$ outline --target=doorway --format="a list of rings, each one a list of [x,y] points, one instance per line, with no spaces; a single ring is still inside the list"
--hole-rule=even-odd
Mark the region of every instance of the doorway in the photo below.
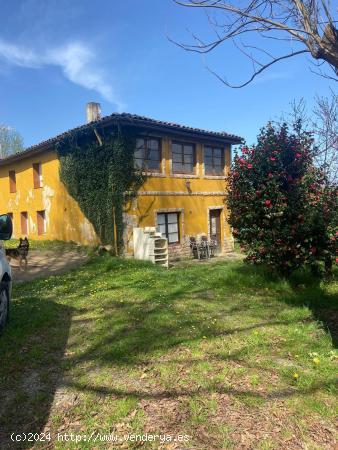
[[[210,226],[209,233],[210,239],[216,242],[217,244],[218,252],[222,251],[221,250],[221,217],[222,209],[211,209],[213,210],[209,210],[209,228]]]

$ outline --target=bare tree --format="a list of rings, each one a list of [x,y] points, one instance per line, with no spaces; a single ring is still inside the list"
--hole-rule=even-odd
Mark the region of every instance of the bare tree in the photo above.
[[[331,90],[331,95],[327,97],[316,96],[315,101],[315,105],[312,111],[309,112],[306,102],[303,98],[298,101],[291,102],[291,112],[287,114],[283,114],[281,118],[276,122],[280,124],[285,122],[294,124],[301,122],[303,128],[309,131],[313,136],[315,143],[315,164],[324,171],[330,184],[338,184],[338,95]]]
[[[0,125],[0,159],[4,158],[12,154],[17,153],[23,151],[23,140],[21,136],[17,131],[10,127],[6,125]]]
[[[209,69],[219,80],[229,87],[238,88],[244,87],[254,80],[256,76],[280,61],[306,53],[312,57],[316,68],[311,70],[325,77],[338,81],[338,31],[330,0],[235,0],[231,1],[221,0],[172,0],[177,4],[189,8],[202,9],[206,12],[209,24],[215,34],[215,38],[206,41],[193,33],[193,43],[189,44],[176,42],[175,43],[186,50],[203,54],[209,53],[230,40],[239,51],[249,58],[253,66],[252,73],[245,82],[238,84],[232,84],[224,77]],[[272,54],[267,41],[275,41],[279,50],[281,41],[287,49],[283,54]],[[331,66],[333,74],[324,73],[322,69],[323,64]],[[258,46],[252,45],[253,39],[252,35],[256,35],[256,39],[263,44]]]
[[[313,111],[314,115],[312,123],[317,145],[317,152],[316,157],[318,165],[320,165],[327,174],[331,182],[337,184],[338,180],[338,96],[333,91],[331,94],[331,98],[323,97],[316,97],[316,105]]]

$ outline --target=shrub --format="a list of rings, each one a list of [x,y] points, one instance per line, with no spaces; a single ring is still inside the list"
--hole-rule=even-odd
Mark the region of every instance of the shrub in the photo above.
[[[324,261],[327,274],[331,270],[333,258],[337,248],[337,186],[329,185],[323,172],[313,165],[314,144],[310,133],[303,131],[299,120],[290,131],[287,125],[275,126],[269,124],[259,133],[257,145],[251,148],[242,147],[240,157],[236,154],[229,180],[228,203],[230,211],[229,222],[233,228],[233,234],[247,254],[247,262],[264,263],[287,275],[302,265],[308,264],[316,271],[320,266],[320,261]]]

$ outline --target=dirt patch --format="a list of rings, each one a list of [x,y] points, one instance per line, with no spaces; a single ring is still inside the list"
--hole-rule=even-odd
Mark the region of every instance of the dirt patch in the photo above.
[[[12,273],[14,282],[24,282],[33,280],[39,278],[44,278],[53,275],[58,275],[80,266],[87,261],[88,257],[84,252],[70,251],[64,251],[62,252],[50,250],[46,251],[34,250],[29,253],[28,258],[28,264],[27,269],[20,269],[16,261],[11,261]]]

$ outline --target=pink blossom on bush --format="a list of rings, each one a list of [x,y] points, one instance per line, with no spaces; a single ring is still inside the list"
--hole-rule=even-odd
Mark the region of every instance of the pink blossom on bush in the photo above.
[[[257,263],[265,263],[287,274],[305,264],[313,265],[317,261],[324,261],[326,266],[335,259],[338,237],[337,225],[338,195],[337,188],[327,188],[325,174],[316,168],[313,162],[314,149],[312,139],[309,134],[299,129],[291,133],[286,125],[278,129],[270,125],[259,134],[257,145],[249,150],[245,147],[241,158],[235,157],[232,172],[229,178],[229,189],[227,197],[230,212],[229,223],[236,230],[234,234],[240,245],[246,248],[249,261]],[[278,157],[278,167],[276,163]]]

